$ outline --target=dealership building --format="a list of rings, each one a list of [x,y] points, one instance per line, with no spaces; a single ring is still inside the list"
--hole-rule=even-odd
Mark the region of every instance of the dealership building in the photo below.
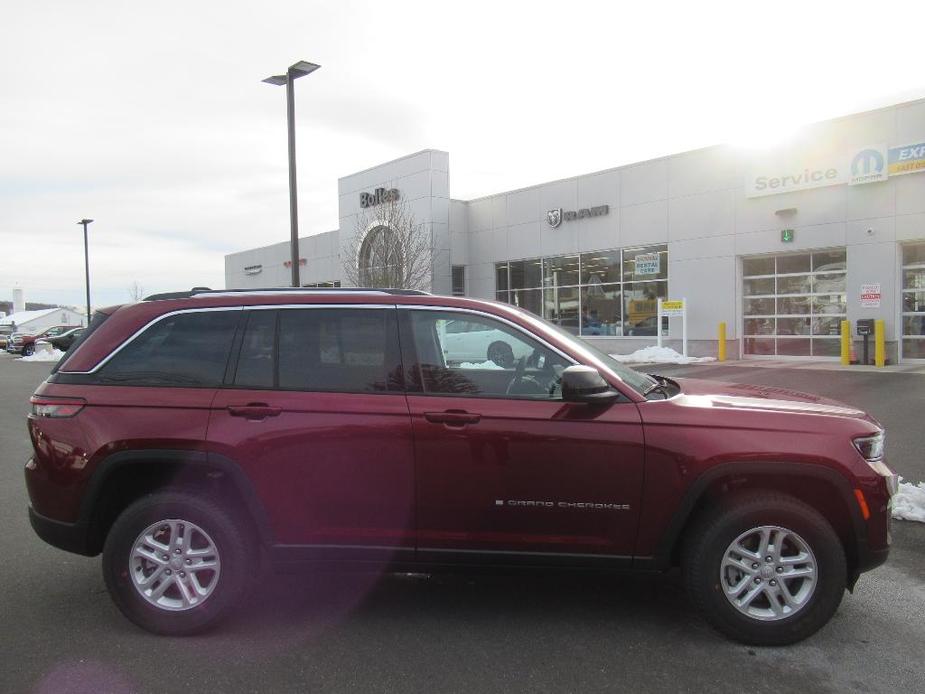
[[[716,355],[718,324],[726,323],[729,356],[747,358],[837,359],[839,354],[839,326],[843,320],[876,319],[884,320],[887,356],[892,362],[925,360],[925,99],[809,125],[781,147],[758,150],[721,145],[571,177],[471,200],[457,200],[450,196],[449,154],[427,149],[339,179],[339,229],[300,239],[300,274],[304,286],[346,286],[357,281],[390,233],[397,206],[402,220],[412,217],[426,238],[429,287],[435,293],[463,295],[512,303],[534,312],[612,352],[626,353],[655,343],[657,299],[686,300],[689,349],[692,355]],[[287,286],[291,275],[288,241],[230,254],[224,258],[227,288]],[[666,318],[667,344],[680,350],[681,318]]]

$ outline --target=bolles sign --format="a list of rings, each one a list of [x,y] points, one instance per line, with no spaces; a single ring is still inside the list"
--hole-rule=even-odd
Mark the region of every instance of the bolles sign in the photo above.
[[[384,203],[395,201],[399,200],[399,191],[395,189],[376,188],[373,193],[364,192],[360,193],[360,204],[361,208],[368,208],[377,206]]]

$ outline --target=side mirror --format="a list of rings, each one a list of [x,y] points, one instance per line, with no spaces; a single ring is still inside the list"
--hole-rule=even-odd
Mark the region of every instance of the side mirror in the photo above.
[[[619,398],[619,393],[610,386],[597,370],[591,367],[583,365],[574,365],[566,368],[561,375],[561,389],[563,401],[572,402],[598,404],[608,404]]]

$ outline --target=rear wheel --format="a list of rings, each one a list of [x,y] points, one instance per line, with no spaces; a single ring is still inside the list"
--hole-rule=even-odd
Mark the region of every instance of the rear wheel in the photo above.
[[[804,639],[826,624],[838,608],[846,586],[847,568],[843,547],[832,527],[817,511],[793,497],[768,492],[745,494],[732,498],[700,521],[687,538],[682,561],[688,592],[695,606],[716,629],[735,640],[754,645],[784,645]]]
[[[228,613],[244,595],[251,576],[259,571],[260,559],[245,530],[239,527],[223,508],[211,500],[184,492],[167,491],[148,495],[131,505],[119,516],[109,532],[103,552],[103,573],[109,591],[120,610],[134,623],[152,632],[173,635],[189,634],[206,629]]]

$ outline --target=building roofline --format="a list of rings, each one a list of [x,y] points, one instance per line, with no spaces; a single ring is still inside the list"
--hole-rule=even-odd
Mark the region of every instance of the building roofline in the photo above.
[[[437,153],[449,155],[447,151],[431,148],[427,148],[384,162],[379,163],[358,171],[341,176],[337,180],[339,181],[369,172],[379,168],[393,164],[419,155],[425,153]]]
[[[735,148],[734,144],[726,142],[714,144],[692,149],[610,167],[604,169],[567,176],[538,183],[467,199],[457,198],[450,199],[466,203],[477,202],[500,196],[526,191],[548,185],[611,172],[660,161],[721,148]],[[820,125],[838,122],[896,108],[910,106],[925,103],[925,96],[907,101],[896,102],[891,104],[806,123],[799,126],[800,130],[809,129]]]

